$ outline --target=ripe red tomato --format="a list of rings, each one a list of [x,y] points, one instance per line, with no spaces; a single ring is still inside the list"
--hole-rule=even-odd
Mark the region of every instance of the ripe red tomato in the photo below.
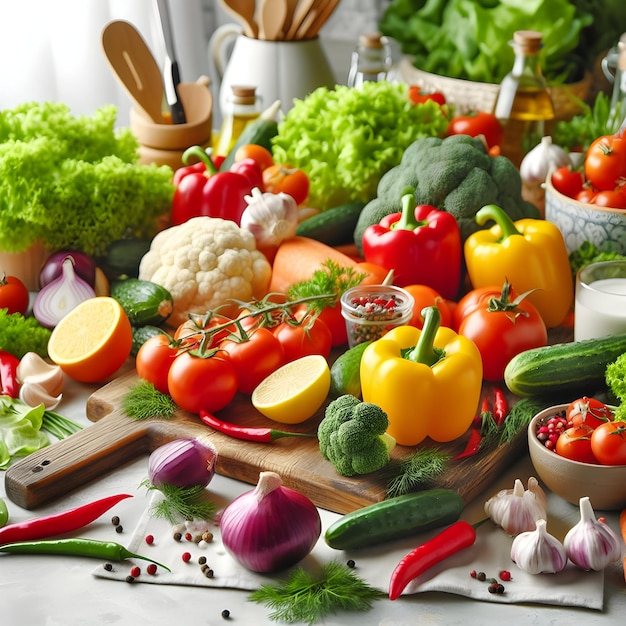
[[[598,192],[593,198],[592,203],[597,206],[620,209],[626,209],[626,193],[621,187],[613,190],[603,190]]]
[[[606,404],[594,398],[589,398],[585,396],[572,401],[566,409],[566,420],[574,426],[583,424],[593,429],[600,425],[613,419],[611,411]]]
[[[501,295],[501,287],[494,285],[475,288],[467,292],[458,302],[454,308],[452,314],[452,328],[458,332],[458,330],[464,318],[481,306],[485,307],[485,295],[487,298],[487,303],[489,297]],[[511,291],[511,297],[514,297],[514,293]]]
[[[299,323],[292,323],[285,321],[276,326],[273,331],[275,336],[282,345],[285,353],[286,362],[290,362],[302,357],[313,354],[317,354],[328,358],[332,347],[332,334],[326,323],[318,317],[308,315],[304,320],[301,315],[296,314],[296,317],[300,317]]]
[[[259,328],[247,334],[249,339],[241,341],[237,339],[224,339],[220,344],[220,348],[227,352],[237,373],[238,389],[241,393],[251,394],[260,382],[285,363],[285,354],[282,344],[268,328]]]
[[[307,199],[309,192],[310,182],[307,174],[303,171],[286,164],[275,164],[263,170],[263,182],[266,192],[277,194],[281,192],[291,195],[299,206]]]
[[[163,333],[150,338],[142,344],[136,355],[136,368],[137,374],[140,378],[149,382],[160,392],[164,394],[169,394],[168,383],[168,376],[171,365],[178,354],[178,348],[172,345],[169,337]]]
[[[482,111],[475,112],[471,112],[466,115],[454,117],[449,124],[447,132],[448,136],[462,134],[468,135],[475,137],[483,135],[489,149],[502,144],[504,131],[502,124],[496,116],[491,113]]]
[[[574,197],[577,201],[585,203],[593,203],[593,201],[597,192],[591,187],[585,187]]]
[[[584,425],[570,427],[560,435],[557,440],[555,450],[557,454],[575,461],[586,463],[597,464],[598,462],[592,450],[591,443],[591,438],[594,430],[589,427]]]
[[[271,166],[274,165],[273,155],[266,147],[255,144],[246,144],[239,147],[236,152],[234,158],[235,162],[241,161],[247,158],[253,159],[259,166],[262,171]]]
[[[551,178],[551,183],[557,191],[571,198],[576,198],[579,193],[583,190],[584,181],[582,173],[578,170],[574,170],[569,166],[562,166],[554,171]]]
[[[605,135],[598,138],[591,144],[585,156],[584,169],[586,179],[599,191],[608,190],[614,190],[619,183],[626,177],[626,139],[621,132],[614,135]]]
[[[215,328],[231,322],[230,318],[222,316],[218,314],[214,314],[208,317],[193,315],[187,320],[177,327],[173,337],[181,342],[181,346],[187,349],[196,349],[209,333],[203,331],[210,331]],[[214,347],[233,330],[229,325],[221,329],[210,333],[210,338],[206,340],[205,348]]]
[[[421,88],[417,85],[409,85],[409,99],[414,104],[420,104],[431,100],[440,105],[441,106],[447,102],[444,94],[440,92],[421,93]]]
[[[509,308],[512,304],[513,298],[507,298],[510,305],[504,308],[491,306],[493,302],[504,303],[501,294],[502,290],[495,289],[492,293],[486,292],[480,296],[476,307],[463,317],[458,330],[459,334],[472,340],[476,345],[481,355],[483,363],[483,377],[489,381],[498,381],[503,378],[505,367],[511,359],[522,351],[547,345],[547,329],[543,320],[537,309],[524,298],[513,308]]]
[[[596,428],[591,436],[591,448],[598,462],[604,465],[626,465],[626,423],[617,421],[603,423]]]
[[[228,354],[222,351],[203,357],[187,351],[178,355],[171,365],[168,376],[168,388],[173,401],[181,408],[191,413],[198,414],[201,409],[211,412],[219,411],[228,405],[236,395],[238,388],[237,374]]]
[[[0,278],[0,309],[7,309],[9,314],[20,313],[23,315],[27,312],[29,303],[29,291],[21,280],[14,276],[8,276],[3,274]]]
[[[431,306],[436,306],[440,312],[440,326],[451,327],[452,323],[452,313],[445,298],[435,289],[427,285],[414,284],[403,287],[413,296],[415,303],[413,309],[413,317],[407,324],[422,329],[423,327],[423,319],[420,312],[426,307]]]

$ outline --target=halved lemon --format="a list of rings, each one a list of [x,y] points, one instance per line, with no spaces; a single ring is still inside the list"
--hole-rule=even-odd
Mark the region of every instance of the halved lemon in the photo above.
[[[295,424],[303,422],[314,415],[326,399],[330,390],[331,379],[329,366],[325,358],[319,355],[308,355],[286,364],[275,371],[262,381],[254,390],[251,396],[252,405],[266,417],[279,423]]]
[[[49,356],[68,376],[80,382],[92,383],[102,381],[116,372],[126,360],[130,354],[132,346],[132,328],[127,315],[117,300],[107,296],[97,296],[83,301],[58,322],[51,334],[48,345]]]

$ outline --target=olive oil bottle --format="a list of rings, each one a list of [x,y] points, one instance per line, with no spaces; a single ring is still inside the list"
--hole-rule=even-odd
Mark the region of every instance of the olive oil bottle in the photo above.
[[[515,54],[513,69],[502,80],[493,110],[494,115],[500,120],[504,127],[504,139],[500,152],[511,159],[518,167],[526,153],[539,144],[546,131],[545,123],[555,118],[555,109],[544,77],[541,70],[539,53],[542,47],[542,34],[535,31],[515,31],[512,44]]]
[[[258,118],[261,113],[261,102],[260,98],[256,93],[256,87],[250,86],[239,86],[233,85],[231,88],[232,92],[227,104],[228,104],[215,148],[215,154],[218,156],[227,156],[246,126],[252,121]]]

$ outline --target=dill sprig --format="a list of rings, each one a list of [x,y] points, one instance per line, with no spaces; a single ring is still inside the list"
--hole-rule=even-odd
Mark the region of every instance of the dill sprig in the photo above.
[[[268,617],[275,621],[282,621],[288,623],[303,622],[310,625],[329,615],[342,611],[363,612],[371,609],[374,601],[387,595],[383,592],[369,585],[355,574],[353,570],[335,560],[321,566],[320,574],[316,576],[299,567],[292,571],[285,581],[275,584],[265,584],[250,594],[248,600],[259,604],[263,604],[272,611]]]
[[[196,485],[186,488],[165,483],[157,487],[146,480],[140,484],[150,490],[159,490],[164,498],[151,506],[151,513],[153,517],[165,519],[173,525],[183,521],[201,520],[210,521],[214,518],[217,510],[216,504],[209,499],[207,490],[201,485]]]
[[[509,443],[523,430],[527,428],[534,415],[555,403],[549,399],[538,397],[527,397],[519,400],[512,406],[500,430],[499,445]]]
[[[396,463],[389,463],[387,472],[392,475],[387,486],[387,497],[389,498],[410,493],[429,485],[446,471],[448,463],[451,459],[452,455],[437,448],[421,448],[410,456],[404,458]]]
[[[159,392],[152,384],[147,381],[142,381],[132,386],[122,400],[122,407],[127,416],[136,420],[142,420],[152,418],[161,418],[170,419],[178,408],[170,396]]]

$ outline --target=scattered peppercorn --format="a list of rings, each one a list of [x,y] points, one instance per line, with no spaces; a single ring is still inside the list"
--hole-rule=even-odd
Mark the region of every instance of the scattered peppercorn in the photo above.
[[[198,562],[200,565],[204,565],[205,564],[207,559],[206,558],[205,556],[201,556],[198,558]]]
[[[501,580],[506,582],[511,580],[512,577],[510,571],[506,570],[502,570],[499,574]]]
[[[478,572],[476,576],[477,579],[481,581],[485,581],[486,579],[486,574],[483,572]]]
[[[126,580],[127,583],[132,583],[136,580],[135,579],[132,575],[128,575],[125,580]]]
[[[229,619],[230,617],[230,612],[228,609],[224,609],[221,613],[221,617],[224,619]]]
[[[187,532],[184,536],[187,541],[191,541],[192,540],[192,536],[191,533]]]
[[[137,566],[133,566],[131,569],[130,574],[135,578],[139,576],[141,572],[141,569]]]
[[[113,570],[113,566],[112,564],[107,562],[103,566],[105,570],[110,572],[111,571]]]
[[[471,569],[473,570],[470,570],[470,575],[471,577],[476,579],[477,577],[477,571],[475,569]]]
[[[191,559],[191,554],[188,552],[184,552],[181,557],[184,562],[189,562]]]
[[[214,576],[214,570],[207,566],[206,569],[203,570],[205,577],[209,578],[213,578]]]
[[[157,571],[157,568],[156,564],[152,563],[150,563],[147,567],[147,573],[151,575],[155,575]]]
[[[349,559],[346,564],[348,568],[354,568],[355,566],[356,565],[354,560],[353,559]]]
[[[486,582],[493,584],[498,582],[497,579],[492,577],[493,578],[490,578],[486,579]]]
[[[175,532],[173,536],[174,540],[177,541],[181,541],[182,537],[182,533],[178,532]]]
[[[123,528],[122,526],[118,524],[115,528],[115,531],[119,534],[121,534],[123,532]]]
[[[112,525],[117,526],[120,524],[120,518],[117,516],[113,516],[111,520]]]
[[[208,543],[210,543],[213,541],[214,537],[213,533],[206,531],[206,532],[202,534],[202,540],[203,540]]]
[[[146,536],[145,539],[146,544],[151,545],[154,543],[154,536],[150,534]]]

